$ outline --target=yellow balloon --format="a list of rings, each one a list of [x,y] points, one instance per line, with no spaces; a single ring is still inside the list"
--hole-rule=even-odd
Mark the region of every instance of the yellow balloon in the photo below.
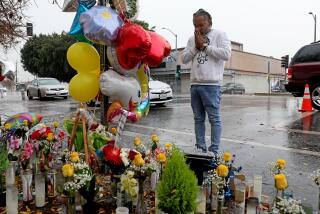
[[[71,67],[75,69],[78,73],[87,73],[93,70],[99,69],[100,65],[100,58],[99,54],[95,48],[91,45],[83,42],[77,42],[70,46],[67,52],[67,59]]]
[[[95,69],[97,70],[90,71],[90,74],[94,74],[95,76],[100,77],[100,69]]]
[[[69,84],[69,90],[70,94],[74,99],[79,101],[82,102],[86,102],[91,100],[95,98],[99,91],[99,81],[98,77],[93,74],[79,73],[72,78]]]
[[[146,94],[147,92],[148,94],[148,90],[149,78],[147,73],[145,73],[145,66],[147,65],[143,64],[139,67],[139,68],[137,72],[136,71],[137,78],[140,84],[141,90],[141,97],[144,98]]]

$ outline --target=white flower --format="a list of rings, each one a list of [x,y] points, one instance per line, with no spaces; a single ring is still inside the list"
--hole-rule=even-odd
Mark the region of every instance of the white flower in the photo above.
[[[280,198],[279,197],[280,201],[276,203],[276,208],[285,213],[300,214],[305,214],[305,212],[300,204],[301,204],[301,202],[297,200],[295,200],[291,198],[287,199]]]
[[[311,175],[312,180],[316,183],[315,184],[319,186],[320,184],[320,169],[319,169],[315,171],[311,174]]]

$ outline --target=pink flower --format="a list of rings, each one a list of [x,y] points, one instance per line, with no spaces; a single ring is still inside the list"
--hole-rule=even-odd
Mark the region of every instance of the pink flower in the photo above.
[[[163,153],[163,152],[159,147],[154,150],[154,154],[157,156],[158,155],[161,153]]]
[[[33,152],[32,144],[30,142],[26,142],[24,146],[23,155],[25,159],[29,159],[31,156]]]
[[[19,139],[14,137],[13,135],[10,140],[10,149],[16,150],[19,149],[19,145],[20,141]]]

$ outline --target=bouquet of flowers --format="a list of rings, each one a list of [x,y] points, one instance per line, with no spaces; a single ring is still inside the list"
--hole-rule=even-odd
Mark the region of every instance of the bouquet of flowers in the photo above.
[[[276,208],[278,212],[278,213],[283,214],[305,214],[305,212],[302,207],[301,204],[301,202],[293,199],[293,198],[286,199],[282,198],[279,198],[279,200],[276,204]]]
[[[152,172],[156,172],[161,173],[163,165],[165,165],[167,158],[171,155],[172,149],[171,144],[166,144],[165,149],[161,148],[159,144],[159,137],[156,135],[151,135],[151,144],[146,146],[142,143],[140,138],[136,137],[134,140],[134,149],[130,150],[129,155],[130,164],[129,169],[134,171],[136,175],[142,175],[149,176]]]
[[[37,156],[39,160],[40,168],[41,171],[45,170],[50,167],[52,167],[52,160],[54,159],[53,155],[57,153],[59,149],[61,149],[66,146],[67,143],[66,132],[60,129],[58,129],[59,125],[59,123],[54,121],[51,127],[43,124],[40,124],[33,128],[29,134],[29,138],[28,136],[29,141],[33,146],[35,150]]]
[[[226,198],[227,199],[231,198],[232,194],[232,192],[229,183],[234,180],[235,174],[235,173],[239,173],[242,169],[242,167],[236,167],[233,165],[235,160],[235,155],[233,155],[229,152],[223,152],[225,153],[215,156],[213,160],[213,164],[216,165],[216,169],[208,172],[208,177],[205,179],[204,184],[206,186],[215,185],[217,188],[219,196],[224,194]]]
[[[278,159],[275,163],[273,162],[269,163],[270,171],[271,173],[274,177],[276,192],[276,196],[274,200],[275,201],[277,201],[279,191],[282,191],[282,197],[284,194],[284,190],[287,189],[288,185],[288,184],[285,173],[286,163],[286,161],[282,159]]]
[[[116,175],[121,175],[125,170],[128,165],[129,165],[128,154],[129,149],[121,148],[117,147],[114,140],[110,140],[107,145],[105,145],[102,149],[103,155],[103,159],[104,163],[108,166],[112,173]]]
[[[21,123],[16,123],[14,126],[10,123],[5,123],[4,126],[0,127],[1,131],[0,140],[1,145],[2,143],[2,147],[6,149],[8,156],[9,161],[14,161],[18,160],[18,156],[19,156],[24,142],[26,133],[30,130],[29,129],[30,124],[28,120],[23,120],[23,122]]]
[[[62,173],[65,179],[64,188],[64,194],[69,195],[67,196],[72,196],[76,193],[75,192],[89,184],[90,181],[92,180],[93,176],[92,172],[88,164],[83,160],[84,158],[84,154],[75,152],[70,152],[66,151],[63,158],[64,164],[62,167]]]
[[[271,175],[282,174],[280,173],[284,174],[287,172],[285,171],[286,165],[286,161],[283,159],[278,159],[276,162],[272,162],[268,163]]]

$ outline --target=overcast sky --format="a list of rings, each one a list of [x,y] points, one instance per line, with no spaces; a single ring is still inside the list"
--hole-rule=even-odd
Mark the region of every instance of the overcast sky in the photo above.
[[[173,50],[175,47],[175,37],[166,30],[160,29],[164,27],[168,28],[178,35],[178,47],[185,47],[188,39],[193,33],[192,14],[200,8],[207,10],[213,16],[213,28],[225,31],[231,40],[244,44],[244,51],[277,58],[287,54],[291,56],[303,45],[313,42],[314,28],[314,22],[313,18],[309,13],[310,11],[316,14],[320,17],[320,0],[314,0],[244,0],[240,1],[230,0],[157,0],[140,0],[140,11],[138,19],[146,21],[152,26],[157,26],[156,31],[167,39],[171,43]],[[37,34],[41,33],[48,34],[55,32],[59,33],[69,30],[73,20],[75,13],[63,13],[57,5],[53,5],[51,0],[34,0],[37,4],[33,3],[29,8],[27,13],[30,17],[30,21],[34,23],[34,33]],[[8,55],[2,57],[15,62],[17,58],[17,51],[10,51]],[[57,0],[62,6],[63,0]],[[320,39],[320,32],[317,37]]]

